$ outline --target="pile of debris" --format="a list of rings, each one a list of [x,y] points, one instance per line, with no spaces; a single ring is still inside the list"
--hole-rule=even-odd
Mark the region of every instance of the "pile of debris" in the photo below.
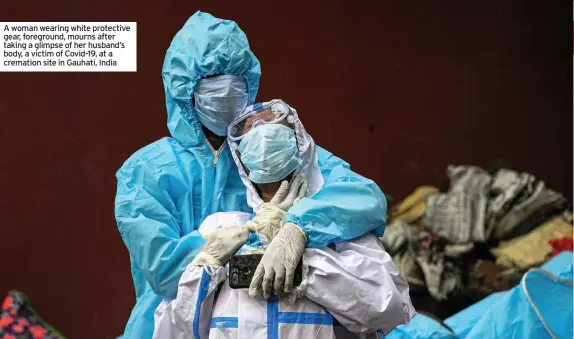
[[[447,169],[448,183],[443,189],[429,186],[420,187],[393,209],[389,223],[382,241],[410,285],[413,304],[419,310],[443,319],[474,303],[492,293],[512,288],[529,268],[539,266],[563,250],[572,250],[572,215],[568,201],[560,194],[546,187],[543,181],[538,180],[532,175],[502,168],[492,175],[481,168],[470,166],[451,166]]]

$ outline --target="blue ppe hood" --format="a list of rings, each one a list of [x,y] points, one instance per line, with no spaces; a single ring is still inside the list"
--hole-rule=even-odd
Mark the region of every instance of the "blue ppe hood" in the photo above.
[[[183,27],[174,37],[165,57],[162,72],[168,117],[168,128],[172,136],[186,147],[198,146],[205,138],[201,125],[193,110],[193,104],[191,100],[201,78],[212,75],[233,75],[241,77],[246,81],[249,96],[248,104],[252,104],[257,94],[261,72],[259,61],[250,49],[246,35],[235,22],[217,18],[207,13],[199,11],[187,20]]]

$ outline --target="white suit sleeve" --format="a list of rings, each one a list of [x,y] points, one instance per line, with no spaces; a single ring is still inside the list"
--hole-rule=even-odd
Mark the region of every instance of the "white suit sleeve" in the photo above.
[[[227,273],[227,268],[223,267],[214,269],[210,269],[190,264],[184,272],[179,282],[177,295],[176,299],[160,304],[156,310],[154,316],[154,339],[200,338],[207,338],[209,334],[212,310],[215,300],[215,295],[219,288],[221,283],[226,279]]]
[[[416,314],[410,300],[408,284],[376,236],[370,234],[349,242],[343,242],[335,245],[335,250],[330,248],[306,250],[303,259],[309,267],[308,285],[306,291],[306,297],[324,307],[344,326],[350,331],[356,333],[368,333],[381,329],[386,335],[399,325],[407,323]]]

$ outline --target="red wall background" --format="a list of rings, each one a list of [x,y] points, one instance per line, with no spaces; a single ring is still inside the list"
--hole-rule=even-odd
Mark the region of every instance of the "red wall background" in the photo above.
[[[545,2],[502,1],[476,2],[439,2],[321,1],[281,4],[268,1],[221,1],[217,2],[109,0],[87,1],[57,0],[49,1],[11,1],[2,3],[0,21],[138,21],[138,73],[0,73],[0,213],[2,261],[0,268],[0,295],[13,288],[25,292],[41,315],[70,338],[111,338],[121,333],[134,301],[128,257],[114,222],[115,171],[132,152],[168,133],[160,72],[164,54],[174,34],[197,9],[237,21],[249,37],[252,48],[261,61],[263,73],[258,101],[281,97],[299,111],[307,129],[319,144],[348,161],[356,171],[377,181],[384,191],[398,200],[420,184],[439,184],[449,163],[487,166],[496,158],[504,158],[513,166],[533,173],[570,197],[572,193],[571,12],[568,1],[551,9]]]

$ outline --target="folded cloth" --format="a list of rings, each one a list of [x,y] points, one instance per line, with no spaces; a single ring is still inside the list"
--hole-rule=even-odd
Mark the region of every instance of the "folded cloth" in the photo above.
[[[572,230],[572,226],[563,216],[556,216],[537,228],[527,234],[502,243],[497,247],[491,250],[492,254],[496,256],[496,264],[508,268],[514,267],[521,269],[527,269],[543,263],[549,259],[549,256],[552,252],[552,247],[549,241],[566,236]]]
[[[433,299],[439,301],[444,301],[464,290],[469,255],[473,253],[474,243],[460,244],[452,244],[446,239],[425,231],[417,231],[415,227],[397,219],[386,230],[382,241],[384,246],[403,275],[409,283],[413,292],[418,288],[426,288]]]
[[[24,294],[14,291],[10,291],[2,303],[2,309],[0,315],[0,338],[7,339],[27,338],[38,339],[55,339],[64,338],[61,334],[41,319],[30,305],[28,298]]]
[[[558,193],[547,188],[543,181],[539,181],[532,175],[525,173],[520,173],[506,169],[501,169],[494,176],[489,191],[490,199],[487,211],[487,229],[493,230],[493,238],[497,240],[504,240],[525,234],[539,225],[553,215],[565,209],[567,204],[566,199]]]
[[[387,228],[383,237],[381,240],[386,250],[391,256],[394,262],[411,287],[418,287],[422,288],[425,284],[423,273],[417,263],[415,258],[414,245],[416,245],[417,240],[412,226],[400,220],[394,220]]]
[[[572,252],[573,250],[573,239],[570,235],[570,237],[562,237],[564,238],[550,240],[549,242],[552,247],[552,256],[555,256],[559,254],[564,251],[568,251]]]
[[[438,188],[431,186],[420,186],[411,194],[395,207],[390,220],[400,220],[410,224],[417,221],[424,216],[424,214],[426,207],[426,199],[430,196],[438,194],[439,192]]]
[[[406,223],[400,220],[396,220],[391,223],[386,229],[384,235],[381,239],[386,250],[391,256],[406,249],[406,248],[410,247],[410,243],[416,239],[410,226]]]
[[[492,177],[485,171],[477,167],[467,166],[449,166],[447,172],[450,182],[449,192],[442,194],[427,197],[427,205],[424,218],[424,225],[426,229],[437,235],[447,239],[452,243],[463,244],[476,241],[483,242],[488,239],[489,233],[485,228],[485,214],[487,203],[486,193]]]
[[[464,289],[465,283],[465,273],[468,265],[466,257],[472,253],[474,249],[474,244],[470,243],[466,244],[450,244],[444,239],[424,231],[418,234],[418,242],[415,252],[415,258],[423,273],[427,289],[429,293],[434,299],[439,301],[446,300],[460,293]]]

